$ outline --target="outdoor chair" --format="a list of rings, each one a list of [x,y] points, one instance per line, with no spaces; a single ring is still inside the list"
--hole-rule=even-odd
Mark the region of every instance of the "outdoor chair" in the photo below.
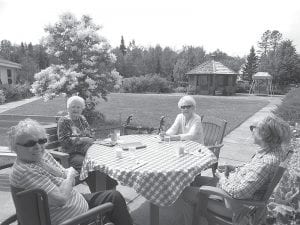
[[[193,220],[193,224],[199,224],[196,222],[199,218],[199,211],[202,217],[203,215],[208,221],[209,225],[226,225],[247,224],[256,225],[265,219],[266,209],[269,200],[272,193],[282,177],[286,169],[286,163],[288,162],[289,158],[291,152],[289,152],[285,161],[286,162],[281,163],[270,182],[264,195],[262,200],[242,200],[233,198],[220,188],[209,186],[203,186],[199,187],[198,200],[199,198],[198,204],[195,211]]]
[[[16,210],[16,214],[10,217],[0,224],[3,225],[7,225],[12,223],[16,221],[21,225],[51,225],[49,209],[48,202],[48,198],[46,192],[40,189],[25,190],[11,186],[11,192],[15,206]],[[79,215],[67,220],[59,225],[75,225],[84,223],[85,224],[102,224],[101,220],[104,213],[111,211],[113,208],[113,203],[106,203],[91,209],[85,213]]]
[[[219,160],[220,149],[223,147],[222,141],[224,136],[227,123],[225,120],[210,116],[203,116],[202,114],[201,119],[203,128],[204,138],[204,145],[209,149],[214,152],[214,153]],[[215,173],[218,166],[218,162],[214,164],[211,166],[213,174],[215,177]]]
[[[142,134],[146,133],[147,134],[151,134],[155,132],[155,133],[159,134],[160,132],[163,128],[165,124],[165,116],[161,116],[160,118],[159,127],[157,128],[144,126],[132,124],[133,116],[134,115],[129,115],[127,119],[126,120],[125,124],[123,125],[124,135],[133,134]]]

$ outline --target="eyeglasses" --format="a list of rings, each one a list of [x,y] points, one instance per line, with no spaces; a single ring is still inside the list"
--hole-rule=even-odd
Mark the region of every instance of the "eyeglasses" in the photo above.
[[[23,144],[18,143],[16,144],[24,147],[32,147],[36,145],[37,143],[41,145],[45,144],[46,142],[47,144],[47,138],[44,138],[40,139],[36,140],[38,141],[34,140],[30,140]]]
[[[179,108],[183,109],[189,109],[193,106],[191,105],[184,105]]]
[[[252,125],[249,127],[251,132],[257,127],[253,125]]]

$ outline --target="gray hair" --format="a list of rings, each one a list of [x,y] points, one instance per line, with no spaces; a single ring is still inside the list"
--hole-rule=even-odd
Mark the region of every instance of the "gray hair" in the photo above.
[[[279,145],[283,143],[289,143],[289,142],[291,138],[291,130],[289,124],[279,117],[273,114],[271,114],[265,118],[260,122],[257,124],[258,132],[259,135],[266,144],[271,145]]]
[[[182,108],[180,107],[185,103],[186,103],[193,106],[195,109],[196,107],[196,102],[193,97],[189,95],[186,95],[181,98],[180,99],[178,103],[178,108]]]
[[[82,106],[82,108],[85,108],[85,101],[82,97],[78,96],[73,96],[69,98],[68,97],[67,103],[67,107],[68,109],[70,105],[74,102],[79,102]]]
[[[13,151],[15,150],[15,146],[18,138],[19,137],[25,134],[30,134],[32,131],[32,129],[35,129],[46,137],[47,137],[45,129],[35,120],[29,119],[31,118],[26,118],[26,119],[21,121],[15,126],[10,127],[8,133],[10,149]]]

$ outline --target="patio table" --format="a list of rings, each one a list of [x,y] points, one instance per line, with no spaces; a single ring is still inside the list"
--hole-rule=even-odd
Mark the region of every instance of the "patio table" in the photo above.
[[[190,185],[194,178],[204,170],[217,161],[217,159],[213,153],[203,145],[193,141],[181,141],[161,142],[156,135],[126,135],[120,137],[121,141],[126,143],[139,142],[146,146],[145,148],[135,149],[134,157],[130,151],[123,151],[123,158],[116,158],[116,147],[110,147],[98,144],[93,144],[87,152],[80,175],[80,179],[85,179],[90,171],[99,171],[106,174],[115,179],[123,185],[131,187],[138,193],[150,201],[150,225],[158,224],[159,206],[170,206],[176,201],[185,187]],[[178,156],[177,151],[179,145],[184,145],[187,153],[182,156]]]

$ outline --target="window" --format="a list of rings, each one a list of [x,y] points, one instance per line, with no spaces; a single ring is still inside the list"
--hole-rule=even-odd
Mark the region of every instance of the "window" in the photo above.
[[[7,69],[7,74],[8,84],[12,84],[12,71],[9,69]]]

